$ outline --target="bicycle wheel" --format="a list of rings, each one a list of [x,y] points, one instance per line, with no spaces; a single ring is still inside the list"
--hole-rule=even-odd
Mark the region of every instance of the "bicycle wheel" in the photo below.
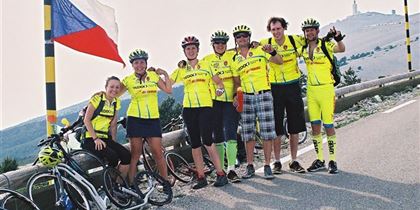
[[[72,167],[74,169],[80,174],[89,179],[90,178],[94,176],[97,176],[102,174],[106,167],[106,165],[103,160],[98,157],[88,150],[81,149],[79,150],[74,150],[69,153],[71,157],[72,161],[73,159],[77,164],[78,169]],[[80,169],[82,171],[77,171]]]
[[[301,144],[305,142],[307,138],[307,131],[303,131],[298,134],[298,144]],[[288,132],[288,127],[287,118],[285,118],[284,121],[284,131],[288,138],[290,138],[290,136]]]
[[[27,184],[27,190],[29,198],[41,209],[46,210],[51,209],[62,210],[75,208],[82,209],[90,210],[91,209],[89,205],[88,200],[83,192],[76,184],[65,177],[62,176],[61,179],[64,188],[60,188],[58,176],[54,175],[49,172],[42,172],[34,175],[30,178]],[[56,204],[60,204],[57,206]]]
[[[103,183],[104,189],[106,194],[113,204],[120,208],[125,208],[129,207],[132,201],[131,197],[132,196],[127,193],[126,193],[122,190],[123,188],[127,189],[129,188],[127,183],[118,170],[110,167],[106,169],[105,170],[103,174]]]
[[[159,173],[159,172],[156,161],[154,160],[151,151],[147,148],[151,148],[146,146],[147,145],[147,141],[144,141],[143,144],[143,153],[145,169],[152,172]],[[172,176],[168,173],[168,180],[172,187],[173,185],[174,187],[176,180],[176,178]],[[169,171],[172,164],[169,164],[166,160],[166,164],[168,168],[167,171]],[[165,153],[165,151],[161,151],[164,153]]]
[[[160,206],[170,203],[172,201],[173,195],[172,189],[170,183],[158,174],[148,171],[144,171],[138,173],[135,178],[135,188],[138,193],[144,197],[149,203],[153,205]]]
[[[0,209],[17,210],[39,210],[39,209],[30,199],[15,191],[10,190],[6,189],[0,189]]]
[[[165,155],[165,161],[168,166],[169,172],[178,180],[184,183],[188,183],[192,181],[194,176],[194,173],[189,163],[181,156],[175,153],[169,152]]]
[[[153,158],[151,151],[148,149],[148,145],[147,141],[143,141],[143,153],[144,163],[145,169],[152,172],[156,172],[158,171],[156,162]]]

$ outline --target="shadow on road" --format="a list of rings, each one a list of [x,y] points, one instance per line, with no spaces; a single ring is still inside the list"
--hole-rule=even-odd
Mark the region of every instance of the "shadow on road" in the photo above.
[[[418,208],[420,199],[420,184],[406,184],[387,181],[363,175],[342,171],[337,175],[331,175],[326,172],[299,174],[295,174],[286,172],[282,175],[278,176],[272,181],[262,179],[259,175],[250,180],[245,180],[239,184],[231,184],[221,188],[209,187],[179,199],[169,205],[159,209],[259,209],[319,209],[323,208],[346,209],[414,209]]]

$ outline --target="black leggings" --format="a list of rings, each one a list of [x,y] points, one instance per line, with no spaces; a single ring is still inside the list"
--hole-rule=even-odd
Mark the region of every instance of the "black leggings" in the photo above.
[[[212,136],[213,118],[213,113],[211,107],[202,107],[198,108],[183,108],[183,117],[185,124],[187,127],[188,134],[190,137],[191,142],[191,146],[193,149],[201,147],[202,143],[207,146],[211,146],[213,142]]]
[[[82,144],[82,148],[87,150],[91,152],[95,155],[102,159],[106,159],[109,163],[110,166],[115,167],[117,166],[119,161],[121,161],[121,165],[127,165],[130,163],[131,157],[130,151],[120,144],[110,139],[101,139],[106,143],[106,147],[101,150],[96,150],[95,148],[95,144],[92,138],[88,138],[84,140]]]

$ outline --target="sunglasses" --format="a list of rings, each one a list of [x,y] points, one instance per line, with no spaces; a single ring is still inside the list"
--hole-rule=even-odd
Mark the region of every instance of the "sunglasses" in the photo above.
[[[226,42],[222,41],[215,41],[212,43],[217,44],[226,44]]]
[[[243,34],[239,34],[234,37],[238,39],[239,38],[247,38],[250,36],[248,34],[244,33]]]

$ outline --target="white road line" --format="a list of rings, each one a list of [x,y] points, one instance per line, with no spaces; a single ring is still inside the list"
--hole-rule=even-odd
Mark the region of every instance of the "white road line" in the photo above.
[[[411,100],[407,102],[397,106],[388,110],[383,112],[383,113],[387,114],[399,109],[405,106],[415,102],[417,100]]]
[[[310,145],[305,147],[297,151],[297,157],[310,151],[314,150],[314,148],[313,144]],[[280,161],[282,164],[283,165],[291,160],[291,155],[288,155],[280,159]],[[262,167],[258,169],[257,168],[256,173],[263,173],[264,169],[264,167]],[[323,144],[325,144],[327,142],[327,138],[324,138],[323,140]],[[271,164],[272,165],[274,162],[271,163]],[[309,139],[309,134],[308,137]]]

